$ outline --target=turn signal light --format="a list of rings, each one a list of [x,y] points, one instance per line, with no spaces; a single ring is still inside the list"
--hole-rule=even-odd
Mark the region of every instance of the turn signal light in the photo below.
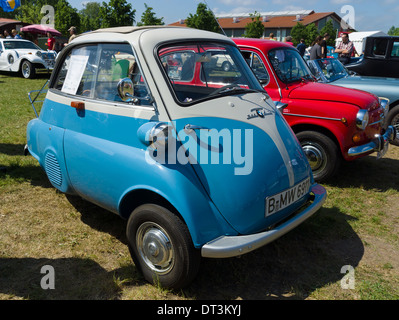
[[[353,137],[352,139],[354,143],[359,143],[361,140],[361,135],[360,133],[356,133]]]

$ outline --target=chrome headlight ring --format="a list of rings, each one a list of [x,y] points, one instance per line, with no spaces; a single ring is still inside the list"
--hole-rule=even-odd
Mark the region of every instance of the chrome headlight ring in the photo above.
[[[380,97],[379,96],[379,100],[380,104],[384,111],[384,118],[387,117],[388,111],[389,113],[389,106],[390,100],[388,98]]]
[[[359,110],[356,117],[356,126],[361,130],[365,130],[366,126],[367,127],[369,120],[369,113],[367,110],[363,109],[361,110]]]
[[[10,53],[7,58],[7,60],[10,65],[14,63],[15,61],[14,56]]]

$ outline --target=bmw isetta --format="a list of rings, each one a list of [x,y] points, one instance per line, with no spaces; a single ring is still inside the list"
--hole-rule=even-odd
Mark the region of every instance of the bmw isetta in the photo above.
[[[127,239],[133,262],[149,282],[155,281],[165,287],[180,288],[189,284],[198,272],[201,258],[224,258],[242,255],[267,244],[293,229],[315,213],[326,200],[326,190],[314,181],[309,164],[293,132],[246,63],[234,42],[224,36],[209,32],[177,27],[122,27],[98,30],[79,36],[60,53],[39,116],[29,122],[27,129],[27,148],[38,161],[54,187],[63,192],[77,195],[127,219]]]

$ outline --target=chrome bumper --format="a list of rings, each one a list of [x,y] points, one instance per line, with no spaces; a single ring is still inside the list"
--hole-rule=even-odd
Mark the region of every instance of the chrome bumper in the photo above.
[[[275,228],[261,233],[237,236],[223,236],[206,243],[201,249],[201,256],[208,258],[227,258],[242,255],[257,249],[275,240],[295,228],[311,216],[318,210],[321,208],[327,196],[325,188],[315,183],[311,188],[311,191],[315,197],[312,204],[291,219]]]
[[[380,151],[384,149],[385,145],[392,141],[396,138],[396,130],[393,126],[389,126],[386,130],[386,132],[382,135],[376,135],[374,139],[370,142],[364,145],[360,146],[353,147],[349,149],[348,154],[350,156],[356,156],[376,151]]]

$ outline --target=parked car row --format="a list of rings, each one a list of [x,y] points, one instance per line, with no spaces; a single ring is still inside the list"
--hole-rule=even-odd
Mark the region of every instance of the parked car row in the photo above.
[[[328,179],[338,170],[342,161],[351,161],[378,151],[379,157],[384,155],[388,147],[388,141],[392,141],[396,135],[395,129],[391,126],[383,126],[389,110],[388,100],[363,91],[338,87],[323,83],[316,82],[313,75],[305,61],[294,47],[284,43],[260,39],[241,39],[233,39],[269,95],[276,103],[288,105],[283,111],[285,118],[297,136],[311,165],[315,179],[321,181]]]
[[[53,186],[63,192],[80,196],[126,219],[128,245],[134,263],[148,281],[172,288],[183,288],[194,279],[199,269],[201,258],[224,258],[242,255],[274,241],[306,220],[320,209],[326,198],[326,191],[318,182],[331,176],[338,168],[340,160],[352,160],[376,152],[383,156],[396,132],[392,126],[382,127],[389,107],[385,100],[369,93],[316,82],[307,65],[294,48],[278,42],[258,40],[231,39],[215,33],[178,27],[122,27],[99,30],[79,36],[60,53],[50,79],[48,92],[38,117],[30,121],[27,127],[27,149],[43,168]]]

